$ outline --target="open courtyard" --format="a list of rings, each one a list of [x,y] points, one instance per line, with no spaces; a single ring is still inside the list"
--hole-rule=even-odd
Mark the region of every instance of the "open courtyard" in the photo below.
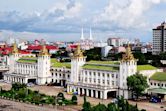
[[[24,103],[14,102],[13,101],[0,99],[0,110],[5,111],[30,111],[28,110],[35,111],[50,111],[55,110],[56,106],[55,108],[51,108],[46,106],[37,106],[29,104]],[[64,93],[64,88],[57,86],[35,86],[31,87],[27,87],[33,90],[38,91],[47,95],[54,96],[58,94],[59,92],[63,92],[65,97],[65,98],[70,99],[72,98],[72,95],[70,95],[65,92]],[[146,109],[148,111],[162,111],[166,110],[166,103],[150,103],[147,101],[141,101],[135,102],[133,101],[129,101],[129,103],[134,105],[137,104],[140,109]],[[79,96],[77,96],[78,100],[78,105],[76,106],[70,106],[59,107],[59,110],[67,110],[71,111],[76,110],[81,110],[82,108],[83,101],[83,97]],[[89,97],[87,97],[87,101],[88,101],[93,105],[97,105],[99,103],[107,104],[111,102],[111,99],[104,100],[100,99],[93,98]],[[1,82],[0,85],[3,89],[8,90],[11,88],[11,84]],[[163,108],[160,107],[163,106]],[[40,110],[41,109],[43,110]]]

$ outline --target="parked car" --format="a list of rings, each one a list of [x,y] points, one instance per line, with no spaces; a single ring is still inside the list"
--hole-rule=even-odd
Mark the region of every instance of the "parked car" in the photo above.
[[[74,95],[78,95],[78,92],[73,92]]]
[[[111,103],[113,103],[117,104],[118,103],[118,99],[115,98],[111,100]]]
[[[153,96],[150,100],[150,102],[154,103],[158,103],[161,102],[161,99],[157,97]]]
[[[27,83],[27,86],[30,87],[34,86],[34,84],[32,83]]]

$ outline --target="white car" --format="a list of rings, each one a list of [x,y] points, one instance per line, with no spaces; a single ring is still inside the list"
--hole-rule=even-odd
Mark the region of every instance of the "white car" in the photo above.
[[[34,86],[34,84],[32,83],[27,83],[27,86],[30,87]]]

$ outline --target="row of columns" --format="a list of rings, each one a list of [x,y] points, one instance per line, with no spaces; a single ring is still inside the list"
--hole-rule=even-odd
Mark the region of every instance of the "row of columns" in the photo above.
[[[27,80],[24,78],[15,77],[9,76],[4,76],[4,80],[11,82],[16,82],[23,83],[27,83]]]
[[[60,83],[60,86],[62,86],[66,85],[66,81],[64,85],[63,81],[65,80],[62,80],[52,79],[52,82],[59,83]]]
[[[106,99],[107,99],[107,91],[103,91],[90,89],[82,88],[74,88],[70,86],[68,86],[67,91],[68,92],[78,92],[78,95],[83,95],[95,98]]]

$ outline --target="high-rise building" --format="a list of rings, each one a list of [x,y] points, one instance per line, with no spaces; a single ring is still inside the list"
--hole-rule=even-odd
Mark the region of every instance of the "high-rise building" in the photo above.
[[[107,42],[109,46],[120,47],[118,46],[123,46],[123,44],[127,44],[129,40],[128,40],[124,38],[114,37],[110,37],[112,38],[108,38]]]
[[[160,54],[162,52],[166,52],[166,23],[164,22],[162,23],[161,24],[161,25],[156,28],[153,29],[153,48],[152,53],[155,55]]]

